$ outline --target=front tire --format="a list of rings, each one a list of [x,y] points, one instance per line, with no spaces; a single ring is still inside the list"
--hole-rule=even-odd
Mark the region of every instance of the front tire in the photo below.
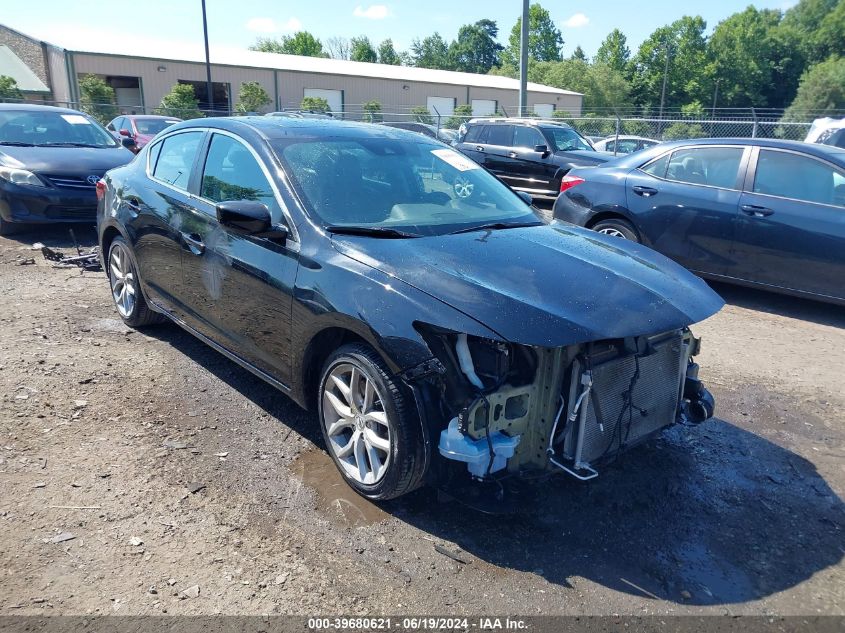
[[[610,218],[596,223],[591,229],[595,231],[607,235],[621,238],[636,242],[640,241],[636,230],[632,224],[626,220],[619,218]]]
[[[140,285],[140,281],[134,259],[128,244],[122,237],[116,237],[111,243],[108,254],[106,270],[109,279],[112,297],[119,315],[125,324],[133,328],[139,328],[163,322],[164,317],[150,309],[143,296]]]
[[[424,456],[420,425],[412,399],[408,397],[400,384],[392,378],[384,363],[375,351],[367,345],[356,343],[343,346],[328,358],[323,368],[317,396],[320,424],[327,449],[346,482],[358,493],[371,500],[387,500],[406,494],[420,485],[423,474],[419,470]]]

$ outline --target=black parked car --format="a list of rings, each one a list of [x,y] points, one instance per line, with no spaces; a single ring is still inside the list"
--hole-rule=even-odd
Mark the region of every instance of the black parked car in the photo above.
[[[574,227],[541,223],[522,199],[461,153],[416,134],[381,126],[327,120],[248,118],[195,120],[174,125],[144,148],[133,163],[107,173],[99,209],[99,239],[117,310],[128,326],[141,327],[168,318],[305,406],[316,409],[329,452],[349,485],[372,500],[398,496],[430,480],[446,486],[464,481],[560,469],[584,479],[596,476],[595,466],[676,421],[701,422],[713,413],[712,398],[697,379],[697,342],[686,327],[716,312],[723,303],[702,281],[652,250]],[[456,193],[457,175],[466,186]]]
[[[574,167],[598,165],[613,159],[609,155],[597,152],[591,143],[570,126],[564,123],[545,120],[508,118],[504,119],[472,119],[463,126],[455,147],[473,159],[515,190],[525,192],[538,199],[554,200],[558,196],[563,177]]]
[[[10,234],[25,224],[64,221],[94,221],[97,202],[95,191],[97,183],[107,170],[131,161],[133,154],[87,114],[68,109],[26,104],[0,104],[0,235]]]
[[[573,170],[564,181],[565,190],[554,206],[555,217],[611,235],[645,243],[702,276],[845,304],[845,149],[779,140],[746,139],[705,139],[666,143],[599,168]]]

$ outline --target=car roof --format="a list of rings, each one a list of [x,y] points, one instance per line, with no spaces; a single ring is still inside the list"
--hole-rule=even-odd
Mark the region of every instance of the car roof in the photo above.
[[[124,118],[139,119],[145,119],[168,120],[182,120],[178,118],[180,117],[170,116],[157,115],[135,114],[128,114],[124,115],[119,115],[114,118],[126,117]]]
[[[268,141],[301,137],[306,138],[367,138],[378,137],[421,142],[421,135],[416,132],[379,124],[345,121],[336,119],[252,116],[240,117],[215,117],[194,119],[178,123],[168,128],[168,132],[194,128],[216,128],[243,135],[256,134]]]
[[[789,140],[752,138],[725,137],[721,138],[691,139],[664,142],[652,147],[625,156],[607,164],[608,168],[618,167],[627,168],[642,164],[672,149],[686,147],[728,145],[743,145],[796,151],[834,162],[841,165],[845,165],[845,150],[835,147]]]
[[[489,124],[524,124],[538,126],[555,126],[565,128],[571,128],[571,125],[565,122],[553,119],[530,118],[524,117],[492,117],[490,118],[476,118],[468,120],[466,125]]]
[[[614,135],[607,137],[602,137],[601,141],[597,142],[606,142],[618,140],[640,140],[653,142],[660,143],[660,141],[655,139],[640,136],[632,135],[620,135],[617,137]]]
[[[85,114],[77,110],[52,106],[28,103],[0,103],[0,111],[45,111],[61,113]]]

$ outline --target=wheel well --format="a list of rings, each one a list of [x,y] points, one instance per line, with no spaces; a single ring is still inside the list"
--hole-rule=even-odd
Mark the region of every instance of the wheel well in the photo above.
[[[336,350],[343,345],[354,342],[369,344],[366,340],[356,333],[344,328],[332,327],[320,331],[310,341],[303,356],[302,368],[303,380],[303,394],[307,408],[311,409],[314,405],[317,390],[319,386],[320,372],[327,358]]]
[[[120,232],[114,227],[107,227],[105,230],[101,239],[101,246],[102,260],[107,261],[109,248],[112,242],[116,237],[120,236]]]
[[[622,214],[614,212],[600,212],[591,218],[585,225],[586,228],[592,229],[595,225],[604,220],[615,219],[622,220],[633,228],[638,237],[640,237],[639,232],[630,220],[629,220]]]

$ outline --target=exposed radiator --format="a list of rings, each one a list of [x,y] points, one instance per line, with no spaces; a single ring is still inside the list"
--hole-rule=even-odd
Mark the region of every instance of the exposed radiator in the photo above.
[[[647,354],[618,356],[602,362],[584,362],[573,377],[567,414],[571,416],[577,394],[583,387],[583,373],[590,370],[592,379],[591,393],[584,400],[576,418],[569,425],[564,446],[564,455],[578,464],[589,463],[614,452],[621,446],[630,444],[676,421],[682,377],[685,373],[688,352],[683,333],[679,331],[651,343]],[[626,406],[626,395],[639,362],[639,374],[632,391],[631,406]]]

